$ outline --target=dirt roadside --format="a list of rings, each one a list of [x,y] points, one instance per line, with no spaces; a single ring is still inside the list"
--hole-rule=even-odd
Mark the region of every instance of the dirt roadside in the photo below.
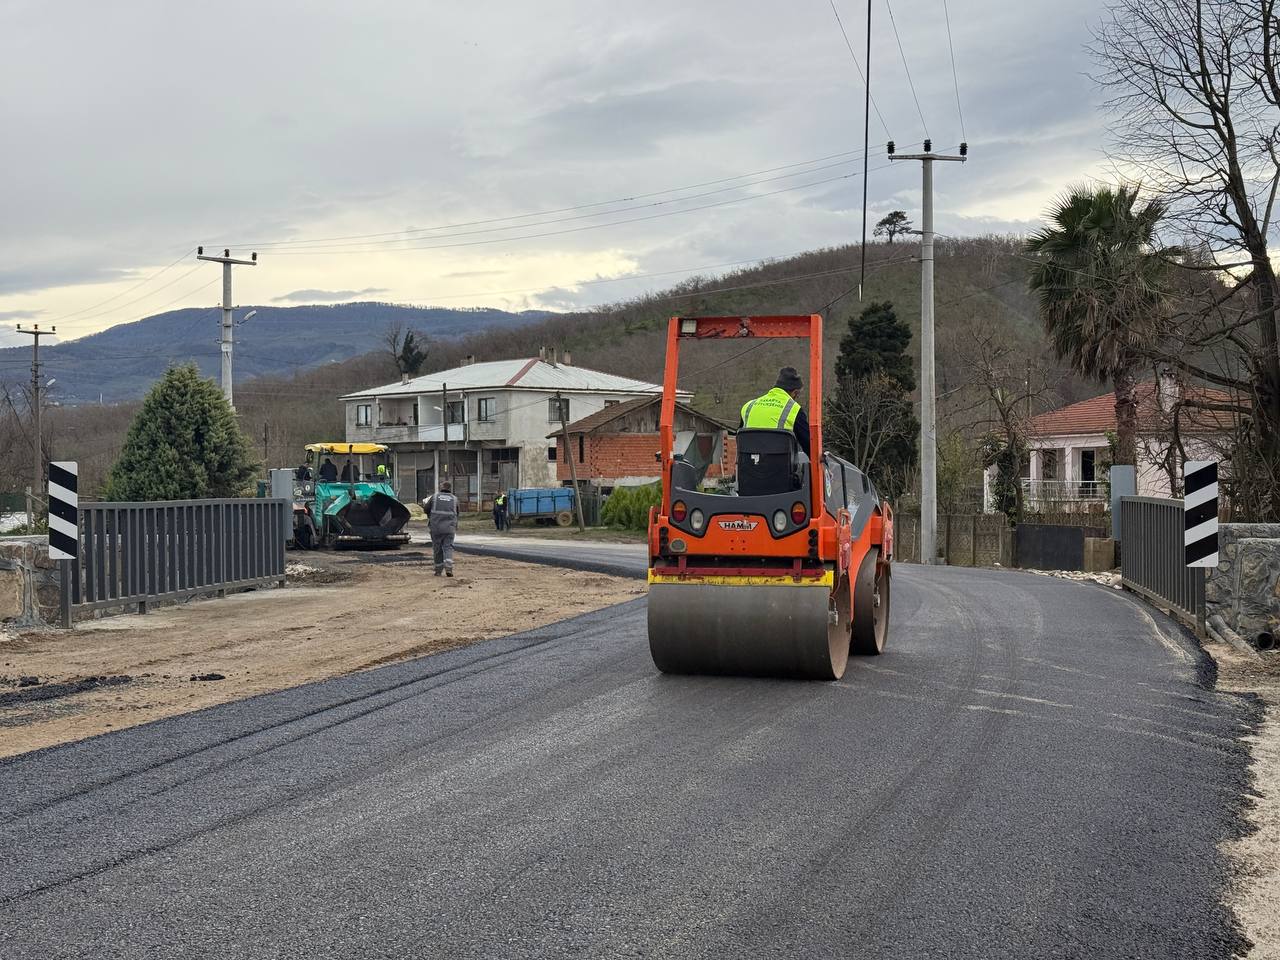
[[[1247,956],[1248,960],[1280,960],[1280,903],[1275,896],[1280,883],[1280,656],[1269,654],[1260,659],[1247,656],[1227,644],[1207,642],[1204,646],[1218,664],[1218,689],[1243,694],[1257,694],[1266,705],[1264,720],[1255,735],[1247,738],[1252,754],[1251,772],[1253,780],[1247,817],[1252,828],[1250,833],[1225,845],[1225,850],[1235,865],[1237,878],[1229,893],[1228,904],[1235,912],[1254,946]]]
[[[643,584],[619,578],[485,557],[461,557],[456,578],[432,577],[429,555],[415,549],[391,555],[306,554],[305,567],[287,588],[261,590],[162,608],[145,616],[125,615],[79,624],[74,632],[0,633],[0,756],[12,755],[263,693],[503,636],[632,598],[643,592]]]

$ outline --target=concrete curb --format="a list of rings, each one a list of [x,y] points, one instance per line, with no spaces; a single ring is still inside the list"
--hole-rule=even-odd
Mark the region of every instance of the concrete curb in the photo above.
[[[487,556],[516,561],[554,566],[584,572],[593,572],[632,579],[647,579],[647,570],[639,570],[634,567],[604,560],[598,561],[574,557],[536,556],[515,550],[485,545],[468,545],[455,542],[454,549],[458,552]]]

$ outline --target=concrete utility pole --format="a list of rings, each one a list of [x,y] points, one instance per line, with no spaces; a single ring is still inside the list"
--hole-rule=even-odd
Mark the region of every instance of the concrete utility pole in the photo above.
[[[32,481],[27,495],[28,533],[33,532],[32,525],[36,512],[33,508],[33,499],[43,487],[43,462],[41,408],[41,373],[39,355],[39,345],[41,336],[53,336],[56,332],[56,326],[43,330],[37,324],[27,329],[18,323],[17,332],[33,336],[31,404],[32,422]]]
[[[934,154],[931,140],[925,139],[923,154],[895,155],[893,141],[888,142],[888,153],[891,160],[918,160],[922,162],[923,180],[921,247],[921,439],[921,514],[920,523],[921,563],[937,563],[937,518],[936,459],[937,453],[934,325],[933,178],[932,164],[935,160],[964,162],[967,157],[967,144],[961,143],[959,155]]]
[[[449,414],[447,384],[442,382],[441,395],[442,435],[443,443],[441,463],[441,468],[436,478],[436,489],[438,493],[442,481],[449,480],[449,451],[448,420]]]
[[[197,248],[197,259],[221,263],[223,267],[223,291],[221,337],[221,380],[224,396],[234,411],[232,362],[233,340],[232,265],[256,266],[257,252],[252,253],[250,260],[231,258],[229,249],[225,249],[222,257],[204,255],[202,246]]]
[[[561,393],[556,393],[557,408],[562,428],[562,435],[564,439],[566,456],[569,467],[579,529],[581,533],[585,533],[585,525],[581,491],[578,485],[576,473],[576,467],[567,429],[567,417],[564,403],[561,398]]]

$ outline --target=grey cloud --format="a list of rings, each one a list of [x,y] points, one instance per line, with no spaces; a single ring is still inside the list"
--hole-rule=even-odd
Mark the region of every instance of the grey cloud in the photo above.
[[[0,322],[11,321],[17,321],[33,319],[44,314],[46,311],[38,309],[18,309],[16,310],[0,311]]]
[[[789,6],[761,0],[659,0],[600,11],[583,0],[508,5],[497,18],[487,5],[368,4],[357,19],[338,0],[316,0],[301,19],[289,5],[259,5],[250,34],[233,18],[209,20],[199,8],[142,0],[132,5],[78,4],[79,29],[68,33],[59,4],[1,5],[0,32],[25,38],[0,65],[0,101],[8,135],[25,149],[0,154],[0,179],[25,186],[7,197],[0,251],[0,294],[132,276],[141,264],[167,264],[183,241],[217,245],[398,230],[409,224],[463,222],[635,195],[861,147],[861,88],[826,4]],[[1103,0],[1058,4],[969,0],[952,22],[972,160],[963,170],[938,172],[939,230],[1018,229],[1023,222],[981,216],[987,203],[1011,195],[1053,197],[1057,178],[1096,160],[1104,125],[1081,47]],[[854,180],[684,215],[472,251],[585,254],[606,250],[633,258],[643,273],[798,251],[855,240],[860,224],[862,182]],[[934,16],[897,22],[931,131],[939,146],[960,140],[944,32]],[[372,288],[376,258],[358,256],[290,259],[315,270],[287,285],[336,288],[284,292],[281,303],[372,295],[403,299],[416,291]],[[876,99],[900,145],[924,136],[886,24],[877,26]],[[869,200],[874,214],[901,207],[918,221],[919,165],[902,163],[903,171],[872,172]],[[230,109],[218,84],[170,84],[163,80],[230,52],[225,65],[254,90]],[[537,303],[575,305],[666,286],[678,276],[541,292]],[[423,250],[423,275],[455,278],[493,274],[454,250],[445,261]],[[211,267],[156,298],[160,302],[217,275]],[[861,45],[855,21],[847,21],[856,49]],[[872,116],[872,140],[886,139]]]
[[[303,302],[351,300],[363,296],[369,296],[387,293],[387,288],[370,287],[359,290],[339,290],[305,289],[293,291],[273,298],[273,302]]]
[[[533,118],[527,125],[534,133],[534,141],[547,152],[604,155],[623,155],[629,158],[654,153],[661,141],[695,134],[701,136],[738,124],[751,108],[751,100],[759,91],[748,91],[733,82],[689,81],[641,92],[616,93],[579,99]]]

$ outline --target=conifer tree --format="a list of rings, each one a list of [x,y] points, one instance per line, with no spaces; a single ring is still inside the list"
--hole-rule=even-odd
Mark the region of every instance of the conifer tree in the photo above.
[[[258,465],[250,455],[250,447],[229,404],[213,380],[202,378],[194,364],[170,368],[145,398],[130,427],[118,461],[114,464],[103,496],[111,501],[149,501],[241,496],[249,493]]]

